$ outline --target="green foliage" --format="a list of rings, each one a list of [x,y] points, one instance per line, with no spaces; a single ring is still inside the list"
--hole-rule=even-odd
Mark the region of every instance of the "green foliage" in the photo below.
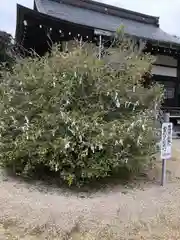
[[[12,48],[13,44],[12,43],[12,39],[11,35],[10,35],[5,32],[1,32],[0,30],[0,68],[2,64],[4,64],[9,67],[13,62],[12,52]]]
[[[142,84],[144,74],[149,71],[154,60],[150,55],[142,53],[141,49],[131,45],[132,41],[127,40],[113,48],[107,49],[102,59],[98,61],[96,51],[92,46],[76,47],[69,53],[60,52],[55,46],[52,53],[41,58],[29,58],[25,59],[14,66],[12,72],[4,72],[1,80],[0,93],[0,160],[3,165],[14,169],[19,174],[32,174],[43,169],[47,169],[57,174],[69,184],[81,184],[91,180],[103,178],[118,173],[120,169],[125,168],[128,172],[135,173],[148,164],[155,149],[155,140],[154,105],[158,106],[162,99],[162,90],[160,86],[154,85],[145,89]]]

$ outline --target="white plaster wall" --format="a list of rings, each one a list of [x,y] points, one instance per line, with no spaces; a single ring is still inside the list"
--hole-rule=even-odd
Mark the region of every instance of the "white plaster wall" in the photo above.
[[[174,58],[170,56],[161,55],[157,55],[156,57],[156,61],[152,69],[152,74],[165,76],[176,77],[177,77],[177,59]],[[158,64],[161,65],[165,65],[163,66],[158,66]]]
[[[177,59],[172,58],[174,57],[162,55],[158,55],[156,56],[156,60],[155,64],[160,64],[164,65],[169,66],[177,67]]]
[[[167,67],[158,66],[154,65],[152,68],[152,74],[156,75],[169,76],[173,77],[177,77],[177,68],[173,68]]]

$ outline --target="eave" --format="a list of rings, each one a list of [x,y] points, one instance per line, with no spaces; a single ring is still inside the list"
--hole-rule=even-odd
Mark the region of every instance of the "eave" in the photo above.
[[[78,23],[75,21],[69,21],[68,19],[64,19],[61,17],[56,17],[51,14],[42,13],[22,6],[18,4],[17,7],[17,12],[16,33],[16,38],[17,42],[21,44],[24,32],[24,27],[23,23],[25,19],[26,20],[30,17],[36,19],[39,24],[43,24],[44,22],[48,23],[46,27],[52,27],[54,24],[58,26],[58,24],[63,23],[68,23],[72,25],[77,26],[80,28],[86,28],[92,31],[96,29],[102,30],[111,34],[112,36],[115,32],[115,29],[110,31],[105,26],[100,27],[98,24],[97,29],[95,25],[94,27],[90,24],[83,24]],[[140,36],[140,37],[135,34],[130,34],[126,33],[129,35],[146,41],[151,43],[151,45],[163,47],[165,48],[178,49],[180,48],[180,40],[175,38],[175,42],[171,41],[166,41],[149,38],[144,36]],[[172,36],[170,35],[168,34],[168,36]],[[147,27],[149,26],[148,24]]]

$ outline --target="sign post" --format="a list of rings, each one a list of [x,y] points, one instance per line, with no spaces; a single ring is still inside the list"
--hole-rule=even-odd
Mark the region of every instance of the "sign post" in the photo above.
[[[162,125],[161,145],[161,152],[162,166],[162,170],[161,185],[164,186],[166,178],[166,160],[170,159],[171,158],[172,144],[172,134],[173,128],[172,123],[169,122],[169,118],[170,117],[166,116],[166,123],[165,121]]]

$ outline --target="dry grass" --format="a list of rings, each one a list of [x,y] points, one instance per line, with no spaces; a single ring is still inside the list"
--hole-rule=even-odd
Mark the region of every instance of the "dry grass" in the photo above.
[[[152,240],[171,240],[180,239],[180,163],[179,141],[174,142],[173,156],[172,160],[167,162],[167,183],[164,188],[160,187],[159,183],[161,172],[161,163],[157,160],[157,165],[149,172],[149,178],[154,181],[147,183],[141,183],[139,189],[125,189],[121,186],[115,186],[105,191],[100,191],[86,194],[78,193],[65,192],[54,187],[45,187],[40,184],[32,185],[12,179],[8,179],[1,177],[0,184],[0,204],[1,208],[0,215],[0,240],[10,239],[11,240],[34,240],[38,239],[61,240],[111,240],[137,240],[141,239]]]
[[[42,228],[29,229],[25,231],[24,229],[19,229],[18,225],[15,224],[11,225],[11,224],[7,226],[7,223],[0,224],[0,239],[5,240],[3,239],[12,240],[37,240],[37,239],[41,240],[45,239],[60,240],[60,239],[65,240],[101,240],[99,239],[106,240],[141,240],[139,239],[146,240],[180,240],[180,219],[176,217],[174,220],[174,218],[165,216],[163,215],[157,215],[155,219],[150,222],[137,221],[126,226],[125,231],[120,233],[114,232],[113,229],[109,226],[104,227],[104,228],[92,231],[87,231],[83,232],[75,225],[69,233],[65,232],[61,233],[54,231],[55,232],[48,231],[45,226]]]

